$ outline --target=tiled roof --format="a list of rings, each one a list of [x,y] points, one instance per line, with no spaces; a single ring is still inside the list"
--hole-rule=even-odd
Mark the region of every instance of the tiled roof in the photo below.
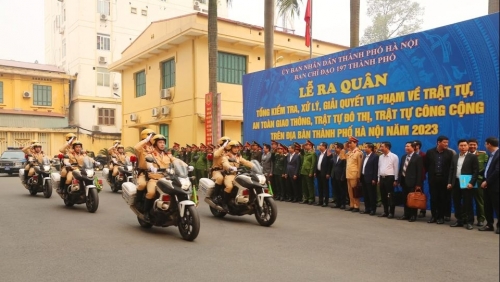
[[[53,65],[40,64],[36,63],[23,62],[10,60],[4,60],[0,59],[0,66],[5,66],[17,68],[36,70],[46,71],[53,72],[61,73],[65,73],[65,71]]]

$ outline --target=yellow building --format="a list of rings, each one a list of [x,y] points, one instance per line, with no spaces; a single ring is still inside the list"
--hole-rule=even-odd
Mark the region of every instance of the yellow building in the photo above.
[[[0,60],[0,153],[10,147],[24,147],[32,140],[37,140],[42,144],[44,152],[50,156],[56,155],[65,141],[64,135],[68,133],[75,133],[83,143],[86,150],[93,151],[97,154],[100,149],[110,147],[113,139],[120,139],[119,136],[93,136],[85,134],[79,129],[70,127],[70,89],[76,78],[67,74],[56,66],[7,60]]]
[[[205,95],[208,91],[208,41],[207,34],[208,18],[206,14],[196,13],[180,17],[154,22],[129,46],[122,53],[122,58],[111,65],[109,70],[122,73],[122,141],[127,147],[139,142],[139,132],[145,128],[150,128],[166,136],[171,147],[174,141],[181,144],[205,142]],[[264,70],[264,31],[261,27],[219,18],[218,23],[218,90],[221,94],[221,134],[245,141],[242,135],[243,112],[242,93],[242,74]],[[303,37],[287,33],[275,31],[274,44],[276,66],[288,64],[309,58],[309,48],[305,46]],[[348,49],[345,46],[313,40],[313,56],[316,57]]]

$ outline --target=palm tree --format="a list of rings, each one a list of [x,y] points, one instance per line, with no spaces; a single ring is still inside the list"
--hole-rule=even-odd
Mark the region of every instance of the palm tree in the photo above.
[[[360,0],[350,0],[350,48],[354,48],[359,46],[359,33],[360,11]]]
[[[496,13],[499,12],[499,0],[489,0],[488,3],[488,14]]]

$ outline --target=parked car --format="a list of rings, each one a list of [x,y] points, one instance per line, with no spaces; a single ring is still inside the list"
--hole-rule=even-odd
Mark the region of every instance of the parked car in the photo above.
[[[0,157],[0,173],[6,173],[10,175],[14,173],[19,173],[19,170],[24,167],[27,161],[26,156],[21,147],[8,147],[7,150],[2,153]]]

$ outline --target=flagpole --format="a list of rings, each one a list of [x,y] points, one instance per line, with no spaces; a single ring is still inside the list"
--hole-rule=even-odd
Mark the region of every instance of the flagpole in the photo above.
[[[312,31],[313,13],[313,0],[310,0],[310,21],[309,25],[310,41],[310,60],[312,57],[312,47],[313,43]]]

